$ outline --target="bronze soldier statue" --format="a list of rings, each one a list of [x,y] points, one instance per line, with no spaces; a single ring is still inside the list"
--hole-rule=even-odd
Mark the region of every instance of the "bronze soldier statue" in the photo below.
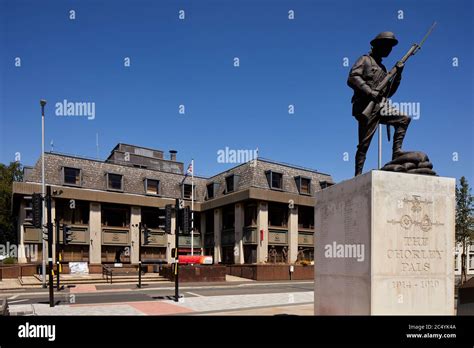
[[[387,74],[387,70],[382,63],[382,59],[388,56],[392,50],[393,46],[397,45],[398,41],[392,32],[382,32],[375,37],[370,43],[372,47],[370,52],[360,57],[355,63],[351,69],[347,83],[355,91],[351,101],[353,106],[352,113],[358,122],[358,135],[359,141],[355,158],[355,176],[361,174],[371,140],[379,124],[383,124],[394,127],[395,131],[393,139],[393,145],[392,160],[403,154],[401,148],[409,124],[411,120],[409,117],[399,112],[397,109],[391,108],[386,104],[368,116],[364,115],[364,111],[372,100],[377,103],[381,100],[381,93],[385,93],[384,97],[389,98],[396,92],[401,80],[401,76],[404,66],[404,61],[399,61],[396,66],[396,73],[388,86],[388,90],[382,91],[377,89],[378,84],[382,81]]]

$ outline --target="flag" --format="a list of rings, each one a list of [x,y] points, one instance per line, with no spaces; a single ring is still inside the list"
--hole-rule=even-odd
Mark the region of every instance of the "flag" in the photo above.
[[[192,175],[193,173],[193,169],[192,162],[191,162],[188,167],[186,171],[185,175],[181,183],[182,185],[186,179],[189,176],[187,175]]]

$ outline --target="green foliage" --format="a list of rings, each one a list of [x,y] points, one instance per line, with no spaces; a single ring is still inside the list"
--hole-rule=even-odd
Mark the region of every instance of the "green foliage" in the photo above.
[[[459,186],[456,187],[456,215],[455,219],[456,235],[456,240],[459,242],[469,241],[474,235],[474,219],[473,215],[474,209],[474,199],[471,194],[471,190],[467,181],[465,177],[461,177]]]
[[[9,264],[16,264],[17,262],[16,258],[10,257],[5,258],[2,262],[2,263],[6,265]]]
[[[473,213],[474,209],[473,204],[473,199],[469,185],[465,177],[461,177],[459,186],[456,187],[456,210],[455,217],[456,241],[461,244],[462,248],[461,265],[461,283],[467,282],[467,261],[467,248],[474,236],[474,222]]]
[[[15,222],[15,218],[12,214],[12,186],[14,181],[22,181],[23,175],[22,165],[18,162],[12,162],[8,165],[2,164],[0,162],[0,243],[5,245],[7,240],[11,243],[17,243],[17,236]]]

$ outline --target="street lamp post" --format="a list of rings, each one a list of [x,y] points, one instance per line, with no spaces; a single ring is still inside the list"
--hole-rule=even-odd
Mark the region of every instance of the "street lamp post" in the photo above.
[[[42,99],[40,101],[42,116],[42,153],[41,158],[42,166],[41,171],[42,169],[42,198],[43,196],[42,205],[42,209],[43,211],[41,224],[42,250],[42,287],[46,289],[46,242],[44,238],[44,230],[43,232],[44,226],[45,196],[46,192],[45,191],[45,166],[44,159],[45,149],[44,151],[45,143],[45,119],[44,108],[46,104],[46,100]]]

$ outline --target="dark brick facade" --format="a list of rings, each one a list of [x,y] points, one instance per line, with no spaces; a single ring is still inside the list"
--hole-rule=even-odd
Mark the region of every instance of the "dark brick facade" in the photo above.
[[[185,175],[153,170],[145,169],[81,158],[49,153],[45,153],[45,168],[46,184],[57,185],[63,185],[62,171],[62,167],[71,167],[81,169],[82,173],[82,188],[98,190],[107,190],[106,173],[123,174],[123,192],[125,193],[145,195],[145,191],[144,178],[160,180],[160,193],[162,197],[181,198],[181,188],[180,183]],[[24,181],[37,182],[41,182],[41,160],[38,160],[35,166],[28,174]],[[194,181],[196,188],[196,201],[202,201],[206,179],[195,177]],[[187,178],[186,183],[190,184],[191,180]]]
[[[160,196],[168,198],[181,198],[181,183],[185,174],[175,172],[177,168],[171,168],[170,171],[146,169],[124,164],[118,164],[53,153],[45,153],[45,161],[46,183],[54,185],[63,185],[62,167],[71,167],[81,169],[82,177],[82,188],[107,191],[107,173],[123,174],[123,193],[145,195],[144,178],[160,180]],[[283,174],[283,192],[298,194],[298,189],[296,184],[295,177],[300,176],[311,178],[311,196],[321,189],[321,182],[333,182],[331,176],[327,174],[261,159],[257,159],[237,166],[210,178],[194,177],[194,182],[196,189],[196,201],[201,202],[208,199],[206,185],[210,183],[218,183],[217,188],[214,193],[214,199],[225,195],[226,184],[225,178],[233,173],[239,177],[234,192],[252,188],[270,189],[265,171],[271,170]],[[38,160],[34,167],[27,171],[24,180],[28,182],[41,182],[41,160]],[[191,181],[188,177],[185,182],[190,185]],[[161,152],[157,151],[157,157],[162,156]],[[117,152],[117,148],[113,152]]]
[[[320,182],[326,182],[333,183],[332,177],[329,175],[306,169],[299,168],[288,165],[281,164],[267,160],[258,159],[255,161],[251,161],[233,168],[210,178],[206,181],[209,183],[213,182],[218,183],[218,190],[214,194],[214,198],[218,198],[225,195],[225,189],[226,185],[225,178],[230,175],[234,174],[239,175],[238,184],[234,191],[247,189],[251,187],[265,189],[270,189],[266,174],[267,170],[271,170],[283,174],[283,191],[291,193],[298,194],[298,189],[296,184],[295,177],[300,176],[311,178],[311,196],[322,188]]]

